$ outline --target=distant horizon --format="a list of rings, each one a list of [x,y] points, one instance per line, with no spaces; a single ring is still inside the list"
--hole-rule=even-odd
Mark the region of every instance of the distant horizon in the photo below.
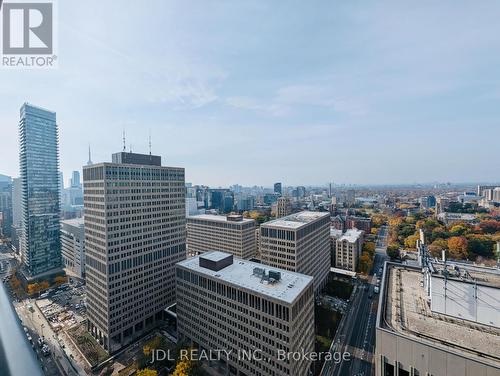
[[[477,182],[443,182],[435,181],[437,182],[390,183],[376,183],[372,184],[362,183],[334,183],[332,189],[366,188],[379,188],[386,187],[390,188],[405,187],[415,187],[420,186],[423,188],[432,188],[433,185],[448,185],[452,187],[465,187],[469,186],[473,187],[479,185],[496,185],[500,186],[500,181],[492,182],[485,182],[481,181]],[[196,183],[186,180],[185,183],[195,186],[207,186],[211,188],[230,188],[231,186],[238,185],[244,188],[250,188],[257,187],[267,189],[273,189],[273,184],[279,181],[269,184],[256,184],[246,185],[238,183],[234,183],[227,185],[223,185],[217,184],[211,185],[204,183]],[[329,188],[329,183],[317,184],[309,184],[305,183],[297,184],[288,184],[284,182],[280,182],[283,188],[292,187],[303,186],[307,188]],[[82,172],[82,170],[74,170],[67,173],[66,175],[63,171],[64,184],[65,188],[69,186],[69,180],[73,171],[77,171]],[[2,177],[18,178],[20,176],[13,176],[0,172],[0,182]],[[109,161],[104,161],[100,162],[94,162],[94,164],[103,163],[112,163]],[[81,182],[83,182],[83,178],[81,175]],[[171,166],[174,167],[183,167],[181,166]]]

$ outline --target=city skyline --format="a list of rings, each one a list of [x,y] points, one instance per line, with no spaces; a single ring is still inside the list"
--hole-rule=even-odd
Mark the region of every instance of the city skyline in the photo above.
[[[319,185],[331,181],[356,184],[434,182],[496,181],[500,167],[492,155],[500,135],[498,102],[500,78],[496,16],[500,6],[491,2],[480,7],[446,1],[439,4],[423,2],[409,7],[389,2],[367,3],[362,9],[354,4],[324,3],[315,8],[299,4],[271,6],[258,1],[235,7],[228,3],[212,4],[152,3],[149,7],[115,7],[111,4],[100,4],[97,18],[89,5],[59,3],[59,67],[54,70],[4,70],[0,72],[4,100],[0,105],[0,121],[4,143],[0,173],[15,177],[19,175],[17,121],[20,106],[26,101],[58,113],[61,166],[66,182],[71,173],[86,164],[90,143],[93,162],[109,161],[109,154],[122,149],[122,133],[125,129],[127,149],[147,154],[150,133],[153,154],[161,155],[166,165],[186,167],[186,181],[213,186],[228,186],[232,184],[271,186],[276,180],[288,185]],[[122,28],[132,13],[134,17],[134,27]]]

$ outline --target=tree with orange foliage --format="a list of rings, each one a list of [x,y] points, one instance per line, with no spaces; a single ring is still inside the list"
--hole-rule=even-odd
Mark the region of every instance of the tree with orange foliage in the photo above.
[[[449,254],[452,259],[466,259],[468,255],[467,249],[468,243],[467,239],[465,237],[461,236],[455,236],[450,238],[449,238],[447,243],[449,251]]]
[[[144,369],[138,370],[136,373],[137,376],[156,376],[158,375],[158,371],[152,369],[146,368]]]
[[[500,221],[492,220],[483,220],[479,225],[480,229],[485,233],[492,234],[496,232],[500,232]]]
[[[40,287],[38,283],[31,283],[33,284],[28,284],[27,288],[27,292],[29,295],[33,295],[39,292],[40,291]]]
[[[57,276],[56,278],[55,276],[54,282],[56,285],[60,285],[66,283],[67,283],[68,279],[68,277],[66,276]]]

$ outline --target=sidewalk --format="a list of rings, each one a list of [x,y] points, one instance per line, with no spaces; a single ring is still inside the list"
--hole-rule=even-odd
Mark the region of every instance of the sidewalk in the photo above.
[[[30,301],[35,310],[33,317],[38,324],[48,343],[53,350],[54,354],[61,364],[67,375],[72,375],[87,376],[87,374],[76,362],[72,361],[70,357],[67,353],[68,346],[62,337],[61,339],[52,329],[51,325],[46,319],[35,301]],[[64,343],[65,349],[62,349],[60,341]]]

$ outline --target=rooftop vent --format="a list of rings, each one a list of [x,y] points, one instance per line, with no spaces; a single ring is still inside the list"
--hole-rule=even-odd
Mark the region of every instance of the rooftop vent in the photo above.
[[[227,221],[234,222],[238,222],[243,221],[243,217],[242,215],[232,214],[226,216]]]
[[[281,279],[281,272],[275,271],[270,270],[268,274],[267,274],[265,269],[257,267],[253,269],[253,275],[259,277],[261,280],[261,282],[275,283],[280,281]]]
[[[205,255],[201,255],[199,258],[199,266],[205,268],[215,271],[218,271],[228,266],[233,264],[233,255],[220,252],[213,252]]]

